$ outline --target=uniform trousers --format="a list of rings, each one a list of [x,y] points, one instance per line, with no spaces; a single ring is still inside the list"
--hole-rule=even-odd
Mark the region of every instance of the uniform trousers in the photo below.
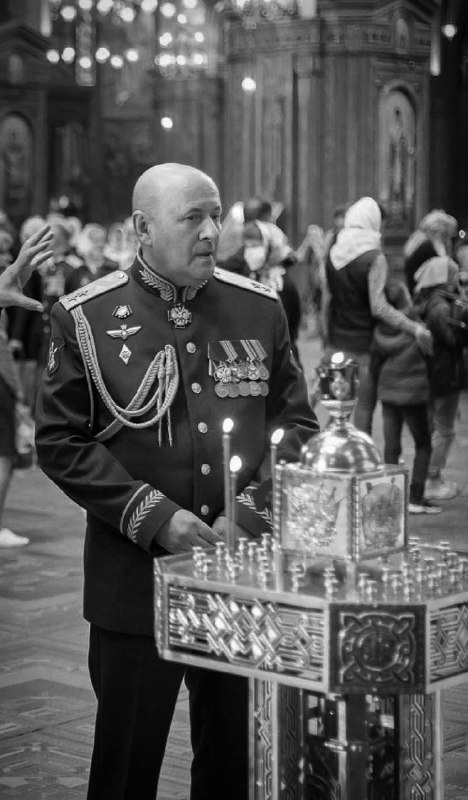
[[[153,638],[116,633],[91,625],[89,655],[89,666],[92,685],[98,701],[94,743],[87,799],[92,800],[155,800],[160,772],[170,726],[181,683],[184,678],[188,691],[193,759],[192,763],[190,800],[248,800],[248,679],[221,673],[170,663],[159,658]]]

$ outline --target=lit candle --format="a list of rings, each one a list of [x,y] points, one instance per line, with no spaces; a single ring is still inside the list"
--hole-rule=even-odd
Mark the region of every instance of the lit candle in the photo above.
[[[276,477],[275,472],[276,470],[277,450],[279,444],[283,438],[284,434],[284,429],[278,427],[273,433],[271,437],[271,446],[270,450],[271,464],[272,488],[272,514],[274,509],[276,494]]]
[[[225,418],[222,426],[223,434],[222,438],[223,456],[223,465],[224,487],[224,509],[228,521],[230,517],[230,461],[231,433],[235,424],[231,418]]]
[[[284,435],[284,429],[280,428],[274,431],[271,437],[270,444],[271,469],[272,483],[272,515],[274,522],[276,521],[274,515],[274,510],[276,502],[276,493],[277,489],[276,482],[276,472],[277,450],[279,444],[282,440]],[[278,592],[283,590],[283,562],[279,534],[279,526],[274,525],[273,534],[275,536],[274,549],[275,588]]]
[[[235,542],[236,509],[236,497],[237,475],[242,467],[242,459],[238,456],[233,456],[230,460],[230,514],[228,520],[228,527],[227,546],[229,551],[234,549]]]

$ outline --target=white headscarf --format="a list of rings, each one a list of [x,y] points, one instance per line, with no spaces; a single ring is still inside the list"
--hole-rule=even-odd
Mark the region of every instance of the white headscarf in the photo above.
[[[380,231],[382,219],[380,209],[376,201],[370,197],[363,197],[351,206],[345,214],[344,227],[339,231],[336,242],[330,250],[330,261],[337,271],[341,269],[362,254],[373,250],[380,249],[381,235]]]
[[[449,256],[439,256],[428,259],[419,267],[414,276],[416,293],[422,289],[447,284],[447,283],[456,288],[458,284],[458,266]]]
[[[276,224],[269,222],[255,220],[254,223],[260,230],[264,244],[268,246],[270,251],[269,256],[269,262],[271,266],[280,265],[282,261],[293,253],[292,248],[289,246],[287,237],[283,232]]]

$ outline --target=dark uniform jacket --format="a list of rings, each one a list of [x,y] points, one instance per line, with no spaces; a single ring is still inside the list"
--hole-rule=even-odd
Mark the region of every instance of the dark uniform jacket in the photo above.
[[[230,453],[241,456],[243,464],[238,480],[237,522],[254,535],[271,530],[271,482],[268,478],[268,450],[271,433],[280,426],[286,431],[276,457],[297,461],[302,446],[319,428],[308,402],[304,378],[291,356],[286,317],[274,291],[221,270],[199,287],[176,288],[137,259],[128,272],[118,271],[66,296],[53,308],[49,361],[37,405],[37,451],[41,467],[64,492],[87,511],[84,606],[86,620],[110,630],[151,636],[153,627],[152,556],[166,554],[154,541],[159,528],[180,508],[189,509],[210,526],[223,509],[222,421],[230,416],[235,422]],[[155,416],[158,406],[154,396],[163,404],[171,400],[169,412],[147,427],[135,427]],[[119,429],[115,415],[130,421]],[[143,413],[130,414],[140,406]],[[180,377],[176,392],[176,371]]]

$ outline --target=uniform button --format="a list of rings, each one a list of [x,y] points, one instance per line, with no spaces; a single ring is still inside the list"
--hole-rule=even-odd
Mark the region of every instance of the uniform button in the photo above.
[[[195,382],[196,383],[192,383],[191,387],[192,391],[196,394],[199,394],[201,391],[201,386],[200,384]]]
[[[201,514],[205,516],[209,513],[209,509],[210,510],[208,505],[202,505],[201,510]]]
[[[209,464],[205,463],[201,465],[201,471],[203,475],[207,475],[210,474],[211,470],[211,466]]]
[[[196,350],[196,345],[192,342],[188,342],[186,345],[186,350],[190,353],[194,353]]]
[[[201,433],[206,433],[208,430],[208,425],[204,422],[199,422],[197,428],[198,426],[198,431]]]

